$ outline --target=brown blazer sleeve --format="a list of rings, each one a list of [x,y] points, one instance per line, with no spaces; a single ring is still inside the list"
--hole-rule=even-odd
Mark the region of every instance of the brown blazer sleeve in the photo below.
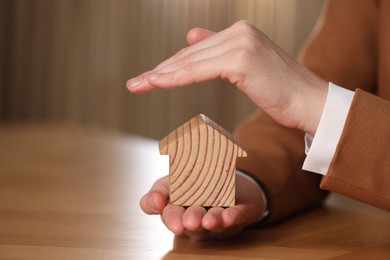
[[[376,92],[377,88],[378,66],[378,31],[377,27],[378,13],[378,8],[375,1],[369,0],[336,0],[325,2],[324,9],[322,16],[317,23],[317,25],[308,41],[307,47],[301,53],[299,59],[305,66],[324,79],[343,87],[353,90],[358,87],[369,92]]]
[[[390,154],[389,150],[390,144],[390,102],[360,90],[357,90],[350,109],[342,135],[339,142],[328,172],[321,182],[321,188],[333,191],[350,197],[383,209],[390,210]]]

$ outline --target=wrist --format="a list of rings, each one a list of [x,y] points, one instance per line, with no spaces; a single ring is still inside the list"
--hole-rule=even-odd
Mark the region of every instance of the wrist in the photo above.
[[[300,110],[297,114],[300,118],[298,125],[298,129],[300,129],[307,133],[314,136],[317,130],[325,105],[327,99],[329,83],[323,80],[319,79],[314,83],[305,88],[307,89],[300,94]]]

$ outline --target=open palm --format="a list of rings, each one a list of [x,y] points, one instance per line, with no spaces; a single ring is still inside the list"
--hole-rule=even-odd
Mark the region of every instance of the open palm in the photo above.
[[[156,181],[149,192],[142,197],[140,204],[143,211],[148,214],[160,214],[163,222],[174,234],[179,235],[185,234],[197,240],[202,240],[210,238],[225,239],[230,237],[238,233],[248,226],[258,221],[263,214],[265,207],[262,192],[257,184],[237,174],[236,183],[236,205],[228,208],[214,207],[209,209],[199,206],[193,206],[186,208],[179,206],[174,206],[169,203],[169,176],[166,176]]]

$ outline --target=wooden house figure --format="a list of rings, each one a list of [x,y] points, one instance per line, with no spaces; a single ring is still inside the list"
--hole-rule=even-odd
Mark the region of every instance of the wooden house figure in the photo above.
[[[200,114],[187,122],[169,134],[159,142],[160,154],[170,155],[170,202],[174,205],[187,206],[198,205],[206,207],[220,206],[226,207],[235,205],[235,167],[237,157],[246,157],[246,153],[238,141],[235,140],[231,134],[204,115]]]

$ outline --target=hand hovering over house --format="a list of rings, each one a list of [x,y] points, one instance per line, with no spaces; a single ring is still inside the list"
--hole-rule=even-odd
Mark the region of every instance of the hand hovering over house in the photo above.
[[[128,89],[135,93],[143,93],[159,88],[171,89],[217,78],[222,78],[234,84],[255,103],[279,123],[284,126],[300,129],[311,134],[315,134],[326,99],[328,83],[320,78],[298,63],[268,38],[260,31],[246,22],[241,21],[220,32],[216,33],[203,29],[193,29],[188,32],[187,39],[190,46],[185,48],[161,63],[155,68],[129,80],[127,84]]]
[[[263,215],[265,208],[264,201],[262,193],[257,185],[244,177],[237,175],[236,180],[236,205],[228,208],[214,207],[208,210],[200,206],[191,206],[186,209],[181,206],[174,206],[169,204],[169,176],[164,177],[155,182],[150,191],[144,195],[140,202],[141,207],[144,212],[148,214],[160,214],[163,222],[171,232],[177,235],[185,234],[194,239],[198,240],[202,240],[210,238],[225,239],[230,237],[238,233],[247,226],[257,222]]]

